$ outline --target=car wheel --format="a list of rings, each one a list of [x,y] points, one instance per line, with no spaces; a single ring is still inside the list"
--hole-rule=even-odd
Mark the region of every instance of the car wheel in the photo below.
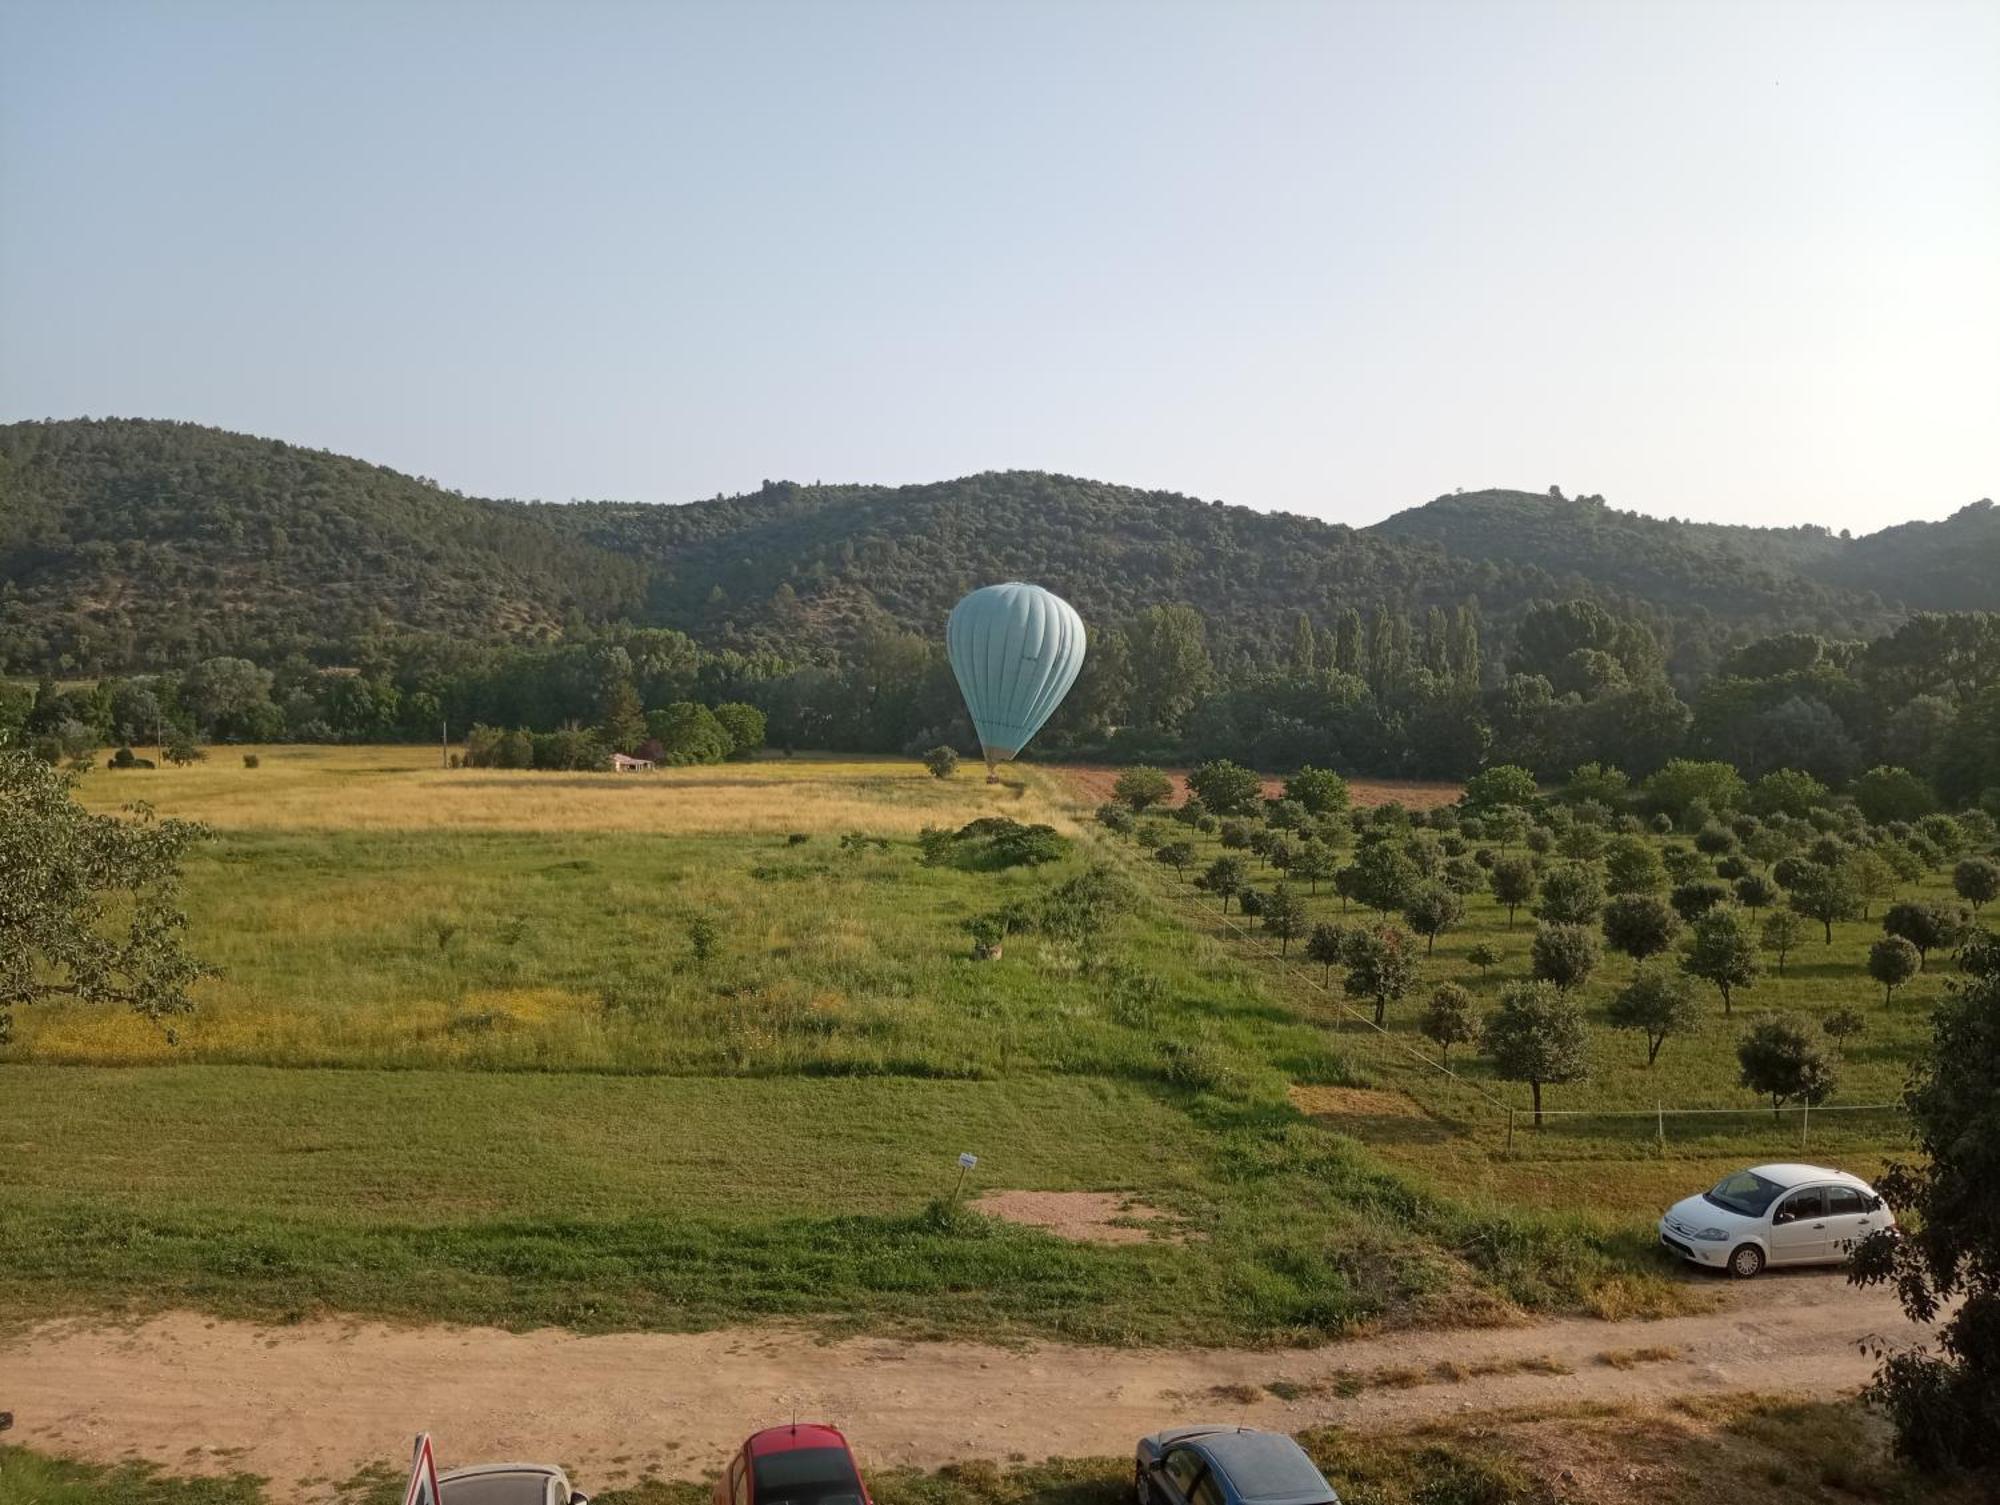
[[[1731,1276],[1738,1279],[1750,1279],[1759,1274],[1765,1265],[1765,1255],[1756,1245],[1746,1244],[1732,1252],[1727,1267]]]
[[[1150,1505],[1150,1489],[1144,1466],[1135,1464],[1135,1476],[1134,1485],[1136,1497],[1140,1505]]]

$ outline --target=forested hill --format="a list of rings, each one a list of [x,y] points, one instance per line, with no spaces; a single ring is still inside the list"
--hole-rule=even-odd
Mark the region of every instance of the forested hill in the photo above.
[[[715,647],[775,646],[791,654],[839,646],[875,623],[933,633],[963,589],[1010,575],[1036,579],[1069,596],[1089,621],[1114,622],[1147,605],[1181,602],[1200,608],[1221,657],[1261,659],[1287,639],[1301,610],[1322,627],[1346,608],[1416,610],[1471,601],[1501,630],[1532,599],[1587,596],[1651,622],[1683,675],[1701,672],[1732,639],[1795,627],[1840,636],[1877,631],[1917,606],[2000,608],[2000,516],[1990,506],[1852,541],[1814,530],[1729,529],[1640,518],[1588,502],[1511,491],[1444,497],[1367,530],[1038,472],[991,473],[915,486],[766,484],[754,493],[686,504],[529,504],[472,499],[358,460],[192,425],[129,419],[0,425],[0,670],[80,672],[177,664],[220,652],[267,660],[295,650],[331,662],[372,634],[415,629],[482,641],[517,640],[621,621],[680,627]]]
[[[643,604],[643,570],[628,559],[594,549],[529,507],[462,497],[394,471],[321,451],[185,424],[131,419],[0,425],[0,668],[93,670],[175,664],[226,651],[265,659],[347,643],[390,629],[437,630],[496,640],[553,636],[565,628],[635,613]]]
[[[1855,540],[1812,525],[1781,529],[1664,520],[1611,508],[1601,498],[1491,490],[1450,495],[1390,517],[1369,531],[1392,538],[1433,543],[1454,555],[1533,564],[1574,585],[1621,591],[1650,602],[1704,607],[1722,617],[1736,617],[1748,601],[1811,614],[1837,601],[1839,610],[1856,610],[1855,594],[1872,596],[1896,616],[1923,610],[1990,610],[2000,603],[2000,514],[1989,500],[1972,503],[1942,523],[1908,522]]]

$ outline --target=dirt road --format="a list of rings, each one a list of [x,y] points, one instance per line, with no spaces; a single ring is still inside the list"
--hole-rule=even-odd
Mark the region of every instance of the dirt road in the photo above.
[[[1861,1385],[1873,1363],[1856,1345],[1870,1336],[1902,1343],[1919,1337],[1887,1294],[1853,1292],[1837,1271],[1771,1275],[1725,1291],[1718,1311],[1644,1324],[1567,1320],[1520,1328],[1410,1332],[1291,1351],[1125,1351],[1045,1345],[1025,1349],[868,1339],[829,1343],[783,1329],[598,1336],[322,1322],[272,1328],[175,1313],[125,1328],[84,1321],[44,1324],[0,1339],[0,1407],[17,1415],[12,1440],[55,1453],[110,1461],[138,1455],[184,1473],[243,1470],[271,1477],[281,1497],[309,1500],[365,1465],[399,1459],[416,1429],[434,1431],[444,1463],[527,1456],[567,1461],[589,1488],[609,1488],[644,1476],[699,1478],[748,1430],[799,1414],[848,1425],[867,1464],[935,1465],[948,1460],[1122,1454],[1141,1433],[1194,1417],[1291,1428],[1321,1424],[1388,1425],[1465,1410],[1589,1401],[1651,1403],[1682,1394],[1750,1390],[1828,1395]],[[1441,1378],[1437,1365],[1457,1366],[1465,1379]]]

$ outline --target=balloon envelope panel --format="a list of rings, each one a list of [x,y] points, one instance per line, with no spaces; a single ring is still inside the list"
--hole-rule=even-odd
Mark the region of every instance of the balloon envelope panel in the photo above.
[[[967,595],[954,607],[947,624],[948,655],[988,760],[1012,758],[1054,712],[1077,678],[1085,655],[1085,630],[1082,620],[1069,604],[1040,586],[1013,582],[981,588]]]

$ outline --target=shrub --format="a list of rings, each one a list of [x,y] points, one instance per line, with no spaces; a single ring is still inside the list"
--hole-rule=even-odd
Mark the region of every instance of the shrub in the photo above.
[[[1600,950],[1596,934],[1582,925],[1544,924],[1538,927],[1531,945],[1530,957],[1533,976],[1566,991],[1585,982],[1594,970],[1599,960]]]
[[[1136,813],[1156,805],[1170,801],[1174,792],[1171,778],[1158,768],[1147,765],[1136,765],[1121,772],[1113,786],[1113,797]]]
[[[1413,930],[1426,937],[1426,955],[1432,954],[1437,936],[1461,922],[1465,912],[1464,901],[1458,893],[1443,884],[1431,882],[1419,885],[1404,902],[1404,916]]]
[[[1901,936],[1889,935],[1875,941],[1870,948],[1867,965],[1870,976],[1883,985],[1885,1007],[1892,1001],[1894,990],[1916,976],[1924,961],[1914,944]]]
[[[1542,922],[1562,926],[1582,926],[1596,923],[1603,906],[1605,894],[1593,868],[1578,864],[1569,864],[1552,870],[1542,881],[1534,913]]]
[[[1681,929],[1681,921],[1673,907],[1654,894],[1624,894],[1613,899],[1606,905],[1602,918],[1602,928],[1607,944],[1640,962],[1668,950]]]
[[[960,757],[957,751],[948,745],[940,744],[929,749],[922,754],[922,764],[934,779],[947,780],[954,776],[960,766]]]
[[[1444,982],[1433,992],[1418,1022],[1419,1033],[1440,1047],[1443,1063],[1448,1066],[1451,1045],[1470,1043],[1478,1038],[1478,1022],[1471,995],[1463,986]]]
[[[1964,909],[1936,901],[1907,901],[1892,906],[1883,917],[1883,929],[1889,936],[1902,938],[1912,944],[1919,954],[1920,968],[1927,966],[1929,953],[1933,950],[1949,950],[1960,944],[1971,930],[1971,917]]]
[[[1667,1036],[1692,1032],[1699,1026],[1700,1013],[1690,980],[1662,967],[1641,967],[1630,984],[1614,997],[1606,1016],[1613,1027],[1642,1031],[1648,1041],[1647,1066],[1652,1067]]]
[[[1731,1011],[1734,991],[1752,988],[1760,971],[1757,951],[1741,911],[1726,906],[1708,910],[1695,923],[1681,964],[1683,972],[1715,985],[1723,1000],[1726,1015]]]
[[[1587,1033],[1580,1010],[1546,981],[1513,985],[1502,992],[1500,1009],[1486,1020],[1482,1034],[1484,1048],[1493,1059],[1496,1074],[1504,1080],[1523,1081],[1530,1084],[1535,1124],[1542,1123],[1542,1086],[1585,1080],[1589,1070]]]
[[[1226,759],[1215,759],[1203,764],[1188,777],[1188,786],[1209,810],[1219,815],[1242,814],[1254,809],[1262,794],[1262,781],[1255,773]]]
[[[1740,1085],[1772,1099],[1774,1117],[1786,1101],[1796,1098],[1815,1106],[1833,1093],[1838,1078],[1829,1058],[1795,1020],[1785,1017],[1769,1017],[1759,1021],[1742,1038],[1737,1049]]]
[[[259,755],[252,753],[245,753],[242,757],[243,767],[247,769],[256,769],[260,767],[260,760]]]

